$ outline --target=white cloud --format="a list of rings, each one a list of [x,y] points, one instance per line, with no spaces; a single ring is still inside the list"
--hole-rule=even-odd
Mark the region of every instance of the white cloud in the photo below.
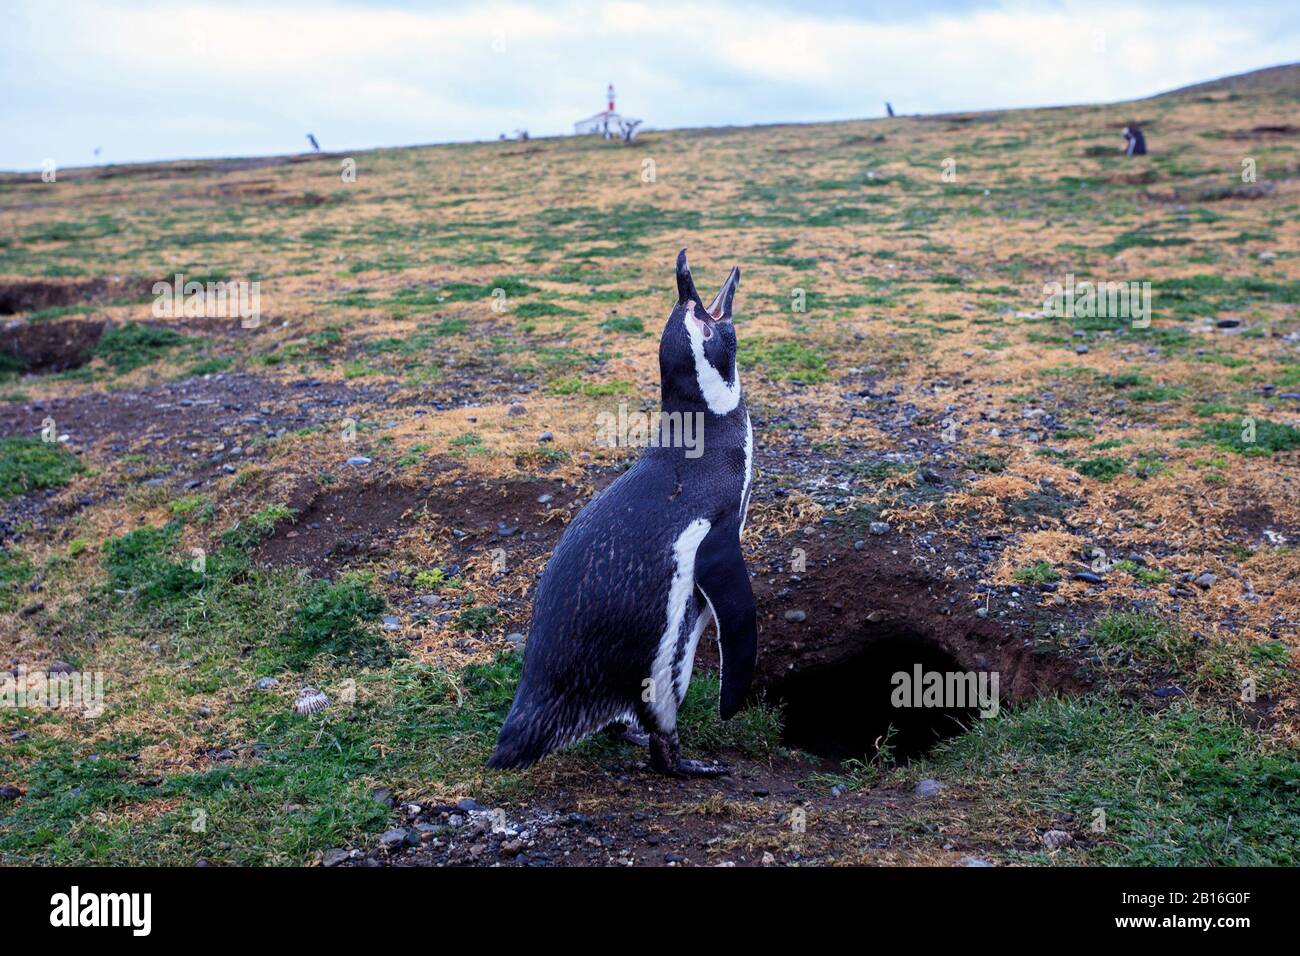
[[[1173,1],[1146,5],[1006,2],[876,17],[819,11],[817,3],[659,2],[566,3],[542,6],[505,2],[426,10],[351,3],[251,5],[181,2],[112,9],[76,2],[54,16],[43,3],[19,2],[0,43],[0,123],[13,134],[0,143],[0,168],[35,168],[45,156],[61,156],[64,164],[89,161],[91,147],[103,144],[106,160],[267,153],[298,149],[308,128],[329,148],[491,137],[519,126],[538,134],[568,132],[572,121],[599,108],[607,81],[618,85],[621,107],[657,126],[732,124],[878,115],[886,98],[906,113],[1127,99],[1293,58],[1300,26],[1277,8]],[[1097,31],[1104,35],[1104,53],[1094,48]]]

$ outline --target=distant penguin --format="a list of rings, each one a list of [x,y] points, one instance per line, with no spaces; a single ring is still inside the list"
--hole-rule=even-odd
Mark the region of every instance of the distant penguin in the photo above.
[[[740,273],[735,267],[707,309],[698,295],[682,249],[676,265],[678,300],[662,333],[659,350],[663,417],[659,442],[645,448],[635,464],[581,510],[568,527],[548,563],[536,592],[521,681],[488,765],[495,768],[522,768],[601,729],[624,729],[626,739],[636,740],[635,726],[647,733],[652,768],[674,776],[709,776],[727,772],[724,766],[681,758],[676,717],[689,685],[698,641],[710,622],[715,626],[721,661],[721,716],[728,719],[740,709],[754,674],[757,651],[757,619],[751,585],[740,547],[753,474],[753,433],[738,377],[732,307]],[[669,442],[668,424],[688,417],[700,428],[693,443]]]
[[[1143,155],[1147,153],[1145,138],[1141,130],[1135,124],[1123,127],[1122,134],[1126,142],[1125,151],[1127,156]]]
[[[308,133],[307,138],[314,151],[318,152],[320,151],[320,147],[318,142],[312,133]]]
[[[895,114],[891,104],[887,100],[886,104],[887,114],[890,118],[895,116]]]

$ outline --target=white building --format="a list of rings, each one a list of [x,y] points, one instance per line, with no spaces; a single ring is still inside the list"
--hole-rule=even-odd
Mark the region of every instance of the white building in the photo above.
[[[574,124],[575,135],[585,135],[598,134],[607,140],[617,137],[627,142],[631,142],[635,135],[637,127],[641,124],[642,120],[622,116],[615,111],[615,97],[613,85],[610,84],[607,91],[608,103],[607,109]]]

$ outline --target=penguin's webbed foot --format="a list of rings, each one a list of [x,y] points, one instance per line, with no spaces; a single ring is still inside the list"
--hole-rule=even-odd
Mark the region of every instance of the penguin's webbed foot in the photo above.
[[[613,740],[644,748],[649,746],[650,739],[648,734],[633,729],[626,723],[622,721],[616,721],[605,727],[605,733]]]
[[[681,777],[688,777],[709,778],[727,775],[731,774],[731,769],[728,765],[707,761],[703,761],[686,758],[679,758],[675,770],[675,775]]]
[[[697,777],[715,777],[730,774],[730,768],[722,764],[683,758],[680,752],[680,744],[676,733],[668,734],[651,733],[649,737],[650,761],[651,768],[661,774],[680,778]]]

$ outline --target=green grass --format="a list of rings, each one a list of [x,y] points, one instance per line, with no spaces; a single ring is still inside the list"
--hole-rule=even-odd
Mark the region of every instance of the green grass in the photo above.
[[[1184,701],[1154,712],[1109,697],[1077,699],[1043,699],[1015,712],[1004,710],[997,719],[975,721],[971,731],[944,744],[911,773],[964,781],[1004,815],[1010,800],[1042,828],[1065,812],[1074,814],[1079,832],[1093,843],[1087,850],[1064,851],[1063,862],[1078,862],[1083,851],[1092,862],[1131,866],[1188,866],[1295,865],[1300,862],[1300,814],[1294,812],[1300,788],[1300,755],[1293,750],[1269,751],[1252,731],[1212,716]],[[1105,814],[1105,833],[1089,832],[1098,810]],[[1024,862],[1047,862],[1042,850],[1028,853]]]
[[[1123,459],[1112,456],[1096,456],[1081,460],[1074,464],[1075,470],[1080,474],[1106,483],[1126,471],[1126,463]]]
[[[1027,584],[1033,584],[1048,583],[1058,581],[1060,576],[1049,562],[1041,560],[1017,569],[1013,576],[1016,581]]]
[[[22,588],[33,576],[33,568],[29,559],[19,551],[0,547],[0,613],[17,609],[22,597]]]
[[[1007,461],[1005,457],[982,452],[974,455],[967,461],[966,465],[970,470],[981,473],[997,474],[1005,471]]]
[[[128,372],[152,363],[178,346],[188,341],[187,337],[169,327],[130,322],[120,326],[110,326],[103,332],[95,354],[100,357],[119,374]]]
[[[57,442],[47,442],[37,438],[0,438],[0,500],[33,491],[61,487],[85,470],[77,458]]]
[[[392,646],[369,625],[378,619],[385,607],[383,599],[370,592],[367,580],[362,576],[350,575],[334,584],[322,581],[313,582],[284,640],[288,648],[289,665],[300,668],[321,654],[336,663],[348,663],[364,667],[386,667],[395,657]]]
[[[610,317],[600,323],[599,327],[602,331],[614,333],[641,334],[645,332],[644,324],[639,317],[631,316]]]
[[[1203,436],[1221,447],[1242,454],[1265,456],[1278,452],[1300,449],[1300,429],[1264,419],[1215,421],[1201,428]]]
[[[829,376],[825,360],[818,351],[799,342],[789,340],[773,342],[754,340],[748,343],[741,342],[738,363],[741,367],[753,366],[761,368],[770,380],[777,381],[788,381],[814,384],[826,381]]]
[[[1098,648],[1104,651],[1118,651],[1136,656],[1151,663],[1182,669],[1190,665],[1195,650],[1193,644],[1179,628],[1151,614],[1127,611],[1106,613],[1093,622],[1089,635]]]

